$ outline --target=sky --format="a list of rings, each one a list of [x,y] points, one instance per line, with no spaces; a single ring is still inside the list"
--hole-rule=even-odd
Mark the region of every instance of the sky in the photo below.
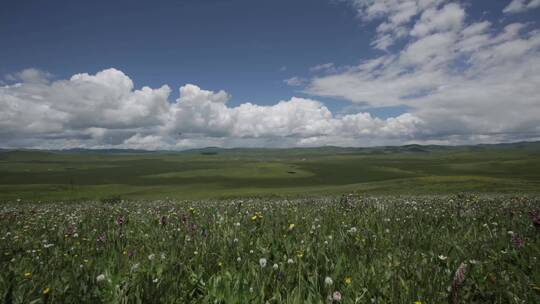
[[[364,146],[419,144],[469,144],[540,140],[540,0],[489,0],[467,1],[433,0],[229,0],[186,0],[182,1],[4,1],[0,13],[0,148],[123,148],[180,150],[210,146],[229,147],[263,147]]]

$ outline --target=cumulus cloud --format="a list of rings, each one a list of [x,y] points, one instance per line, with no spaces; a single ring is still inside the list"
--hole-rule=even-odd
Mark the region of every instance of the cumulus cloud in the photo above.
[[[190,83],[179,88],[179,98],[175,101],[169,101],[170,89],[166,85],[156,89],[146,87],[135,89],[132,80],[120,70],[108,69],[92,75],[86,73],[73,75],[69,80],[58,80],[53,82],[37,81],[18,78],[21,82],[0,87],[0,136],[4,147],[26,147],[59,148],[80,147],[103,148],[110,147],[156,149],[183,149],[209,145],[228,146],[297,146],[323,144],[344,144],[365,145],[403,138],[411,138],[423,121],[409,114],[384,120],[362,113],[334,116],[324,104],[316,100],[293,97],[269,106],[244,103],[234,107],[228,106],[230,96],[224,91],[208,91]]]
[[[516,23],[510,24],[499,30],[487,21],[467,22],[464,8],[455,3],[437,5],[442,1],[426,1],[433,4],[426,8],[415,22],[409,26],[408,41],[403,48],[362,62],[341,72],[313,77],[305,88],[310,94],[343,98],[368,107],[406,106],[412,109],[408,112],[424,122],[421,132],[417,133],[417,139],[468,137],[474,140],[480,133],[499,139],[505,134],[516,139],[521,134],[537,139],[540,133],[540,111],[540,73],[540,31],[529,24]],[[390,18],[400,11],[388,5],[391,1],[354,1],[362,4],[360,12],[367,18]]]

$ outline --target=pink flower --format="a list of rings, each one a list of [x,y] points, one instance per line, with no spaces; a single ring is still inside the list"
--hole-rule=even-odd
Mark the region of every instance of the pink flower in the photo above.
[[[337,302],[341,301],[342,297],[341,293],[339,291],[335,291],[332,295],[332,299]]]

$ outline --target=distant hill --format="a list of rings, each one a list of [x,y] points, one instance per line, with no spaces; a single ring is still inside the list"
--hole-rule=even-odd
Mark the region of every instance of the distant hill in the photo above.
[[[540,151],[540,140],[533,142],[524,142],[489,144],[445,146],[447,145],[429,145],[411,144],[399,146],[356,147],[344,147],[332,146],[310,147],[276,148],[231,148],[209,147],[179,151],[167,150],[120,149],[96,149],[76,148],[57,150],[25,149],[10,149],[0,148],[0,153],[15,152],[33,153],[38,152],[68,153],[79,154],[171,154],[182,153],[208,155],[245,153],[256,154],[260,153],[269,154],[280,154],[286,151],[289,155],[313,154],[349,154],[353,153],[370,154],[416,153],[423,153],[464,150],[465,151],[470,151],[518,149],[530,150],[535,152]]]

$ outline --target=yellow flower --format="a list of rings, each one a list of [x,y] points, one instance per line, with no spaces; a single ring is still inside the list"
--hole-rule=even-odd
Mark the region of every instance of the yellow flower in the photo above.
[[[222,262],[218,262],[218,266],[221,267],[223,266]]]
[[[420,301],[415,301],[414,304],[422,304],[422,302]]]
[[[350,277],[345,277],[344,281],[346,285],[350,285],[352,282],[352,278]]]
[[[123,255],[127,255],[127,251],[124,250],[123,253]]]
[[[251,218],[252,222],[253,221],[257,220],[257,215],[253,215]]]
[[[24,277],[29,278],[33,275],[32,274],[31,272],[26,272],[25,274],[24,272]]]
[[[43,290],[43,294],[46,295],[49,293],[50,289],[48,287]]]
[[[296,224],[292,223],[289,225],[289,230],[290,230],[294,229],[295,225]]]
[[[304,254],[303,251],[297,251],[297,257],[302,258]]]

